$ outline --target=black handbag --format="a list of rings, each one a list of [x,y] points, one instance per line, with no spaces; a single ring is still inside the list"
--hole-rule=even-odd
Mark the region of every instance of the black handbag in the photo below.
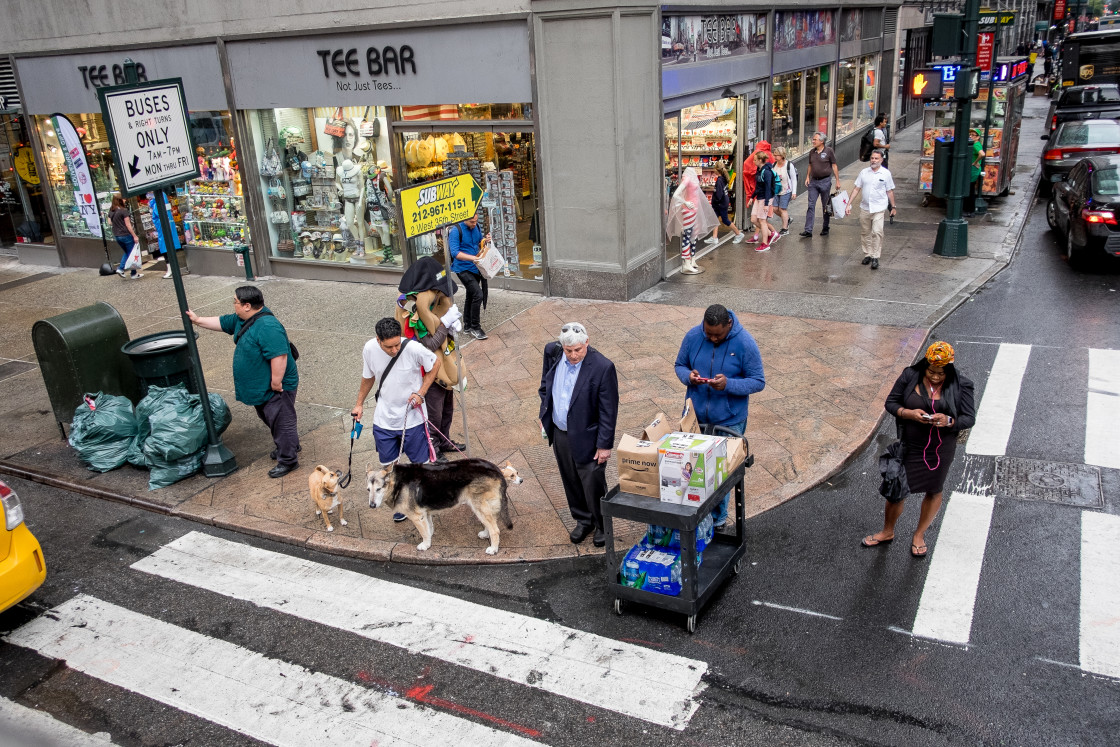
[[[896,503],[905,499],[909,493],[907,477],[904,465],[905,447],[901,438],[901,424],[897,423],[899,439],[887,446],[887,451],[879,457],[879,467],[882,478],[879,490],[880,495],[889,502]]]

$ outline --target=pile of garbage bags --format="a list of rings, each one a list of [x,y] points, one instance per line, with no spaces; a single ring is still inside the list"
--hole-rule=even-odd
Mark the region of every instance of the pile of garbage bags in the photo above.
[[[69,441],[81,460],[92,470],[104,473],[127,463],[150,470],[149,490],[165,487],[196,473],[201,467],[207,441],[207,431],[199,395],[190,394],[182,384],[171,387],[151,386],[147,395],[133,408],[128,398],[104,393],[87,394],[75,411]],[[233,418],[229,406],[219,394],[209,393],[208,398],[218,432],[224,432]]]

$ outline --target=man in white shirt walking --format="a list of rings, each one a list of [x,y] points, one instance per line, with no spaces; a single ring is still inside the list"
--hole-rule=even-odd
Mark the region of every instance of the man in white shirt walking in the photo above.
[[[434,382],[438,372],[437,355],[417,342],[401,338],[402,328],[395,318],[382,318],[375,326],[376,338],[369,340],[363,348],[363,372],[357,402],[351,413],[355,419],[361,420],[365,402],[376,381],[379,385],[375,398],[376,406],[372,428],[379,460],[383,465],[395,462],[403,450],[412,463],[424,463],[430,461],[429,443],[424,425],[426,417],[425,395]],[[404,514],[394,514],[394,521],[404,521]]]
[[[851,213],[851,207],[862,195],[860,218],[862,247],[865,255],[862,261],[864,265],[870,264],[872,270],[878,270],[884,230],[884,218],[888,212],[893,217],[896,211],[893,191],[895,187],[892,176],[886,168],[882,166],[884,156],[882,150],[874,150],[870,157],[870,166],[862,170],[855,180],[854,189],[847,207],[847,214]]]

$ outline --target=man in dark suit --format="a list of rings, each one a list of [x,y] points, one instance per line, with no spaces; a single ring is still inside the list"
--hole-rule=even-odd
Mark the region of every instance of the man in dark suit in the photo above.
[[[570,534],[572,543],[579,543],[594,531],[593,544],[600,548],[606,543],[600,501],[606,492],[605,466],[610,457],[614,442],[618,405],[618,381],[614,363],[589,346],[587,330],[580,323],[569,323],[562,327],[558,342],[549,343],[544,350],[542,378],[539,393],[541,398],[540,421],[544,433],[554,450],[570,510],[577,524]]]

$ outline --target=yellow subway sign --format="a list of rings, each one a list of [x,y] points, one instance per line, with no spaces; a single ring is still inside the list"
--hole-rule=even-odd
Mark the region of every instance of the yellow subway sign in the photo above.
[[[460,222],[474,216],[484,193],[470,174],[463,174],[401,190],[399,193],[406,237],[411,238],[428,233],[446,225]]]

